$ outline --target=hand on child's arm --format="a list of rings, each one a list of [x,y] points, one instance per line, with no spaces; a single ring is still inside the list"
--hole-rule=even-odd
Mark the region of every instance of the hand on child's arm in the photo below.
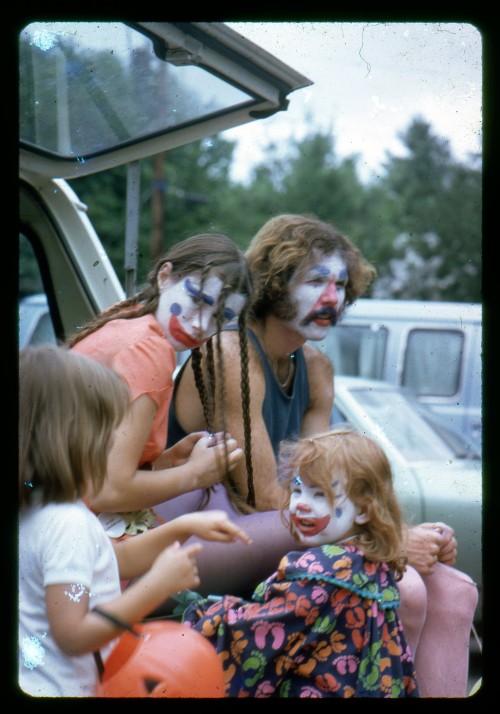
[[[187,514],[181,517],[183,521],[183,527],[189,530],[190,534],[194,535],[206,540],[228,542],[232,542],[239,540],[247,544],[251,543],[250,537],[238,526],[233,522],[223,510],[212,510],[208,511]]]
[[[446,524],[441,522],[437,522],[433,523],[424,523],[420,526],[437,531],[442,536],[442,543],[439,552],[438,557],[438,561],[444,563],[450,566],[454,566],[457,559],[457,552],[458,544],[454,534],[454,530]]]

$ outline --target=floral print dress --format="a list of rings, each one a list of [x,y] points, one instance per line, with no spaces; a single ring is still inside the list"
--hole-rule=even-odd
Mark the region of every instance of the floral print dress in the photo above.
[[[217,650],[225,671],[227,695],[231,697],[300,697],[305,698],[342,697],[373,697],[396,698],[418,696],[413,660],[396,610],[399,604],[399,592],[387,564],[368,561],[353,540],[342,544],[318,546],[305,551],[289,553],[282,559],[276,572],[257,587],[250,601],[228,595],[214,600],[214,596],[192,603],[185,611],[183,621],[208,638]]]

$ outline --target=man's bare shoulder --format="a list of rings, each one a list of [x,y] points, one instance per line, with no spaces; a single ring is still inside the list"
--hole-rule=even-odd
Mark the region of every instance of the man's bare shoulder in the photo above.
[[[225,356],[238,357],[239,359],[240,353],[240,339],[238,330],[226,330],[220,333],[220,337]]]
[[[223,350],[224,358],[230,360],[235,360],[239,363],[241,354],[240,341],[238,330],[226,330],[221,333],[221,342]],[[249,360],[252,365],[258,357],[257,351],[251,339],[247,338],[247,343]]]
[[[333,366],[328,356],[317,348],[306,342],[302,347],[308,370],[308,371],[315,370],[320,370],[324,374],[333,374]]]
[[[241,373],[242,367],[241,352],[239,334],[237,330],[229,330],[221,333],[221,342],[224,364],[226,391],[228,395],[239,393],[241,386]],[[247,339],[248,355],[248,376],[250,384],[251,400],[252,406],[261,405],[265,392],[265,378],[261,361],[256,348],[251,339]],[[239,400],[238,400],[228,409],[235,408],[239,404]]]

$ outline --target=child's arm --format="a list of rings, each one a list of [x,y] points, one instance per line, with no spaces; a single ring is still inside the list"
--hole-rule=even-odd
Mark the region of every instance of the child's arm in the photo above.
[[[155,470],[146,470],[137,468],[141,455],[148,440],[156,412],[156,406],[149,396],[142,394],[132,402],[120,426],[115,430],[112,447],[109,453],[107,472],[106,477],[97,492],[89,486],[86,497],[94,512],[127,512],[151,507],[192,490],[207,488],[223,480],[225,468],[225,451],[227,451],[228,467],[231,471],[243,457],[243,451],[238,445],[235,439],[227,438],[225,445],[221,443],[213,444],[213,440],[207,436],[185,440],[180,450],[192,448],[186,460],[175,458],[169,462],[180,461],[179,465],[158,469],[162,462],[155,463]]]
[[[181,590],[195,588],[199,585],[199,580],[195,556],[202,548],[201,544],[192,544],[184,546],[175,543],[160,553],[147,573],[126,588],[122,594],[113,600],[99,604],[99,608],[129,625],[133,625],[162,604],[167,598]],[[120,628],[101,615],[89,609],[89,592],[83,587],[77,597],[71,584],[57,584],[46,587],[46,604],[51,633],[61,650],[69,656],[76,656],[95,651],[123,632]],[[134,540],[140,535],[129,539]]]
[[[205,540],[232,542],[238,539],[248,544],[252,541],[247,534],[232,522],[223,510],[213,510],[183,515],[167,523],[136,536],[120,541],[112,541],[117,558],[121,579],[127,579],[134,578],[146,572],[163,549],[175,542],[184,543],[190,536],[197,536]]]

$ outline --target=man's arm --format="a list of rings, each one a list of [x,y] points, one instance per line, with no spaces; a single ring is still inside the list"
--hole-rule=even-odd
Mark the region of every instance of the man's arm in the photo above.
[[[334,371],[331,363],[326,355],[307,343],[302,347],[306,361],[310,395],[310,406],[304,416],[302,426],[302,436],[304,437],[330,430],[330,414],[333,406],[334,396]]]

